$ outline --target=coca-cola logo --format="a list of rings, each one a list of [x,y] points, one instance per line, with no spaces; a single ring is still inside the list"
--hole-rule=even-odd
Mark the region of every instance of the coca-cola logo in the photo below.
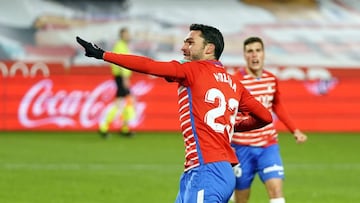
[[[111,107],[116,89],[115,83],[111,80],[108,80],[98,85],[92,90],[63,90],[54,91],[54,85],[52,79],[43,79],[32,86],[25,94],[20,103],[18,111],[18,117],[19,121],[23,126],[31,128],[52,124],[62,127],[75,127],[79,125],[82,127],[87,128],[97,125],[104,112]],[[152,85],[141,82],[134,85],[134,92],[140,94],[147,94],[152,89]],[[136,106],[137,116],[137,121],[141,120],[145,105],[140,102],[137,102]],[[133,120],[132,124],[135,125],[137,122]]]

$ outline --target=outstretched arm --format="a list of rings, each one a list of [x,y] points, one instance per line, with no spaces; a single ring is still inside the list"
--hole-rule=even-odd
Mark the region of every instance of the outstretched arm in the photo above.
[[[181,74],[184,72],[179,71],[180,63],[175,61],[167,62],[162,62],[156,61],[147,57],[131,55],[122,54],[118,54],[110,52],[105,52],[103,59],[108,62],[116,64],[131,70],[143,73],[148,74],[154,75],[162,77],[171,77],[182,78],[186,76]]]
[[[94,44],[86,41],[78,37],[76,39],[79,44],[84,47],[85,51],[85,56],[92,57],[98,59],[102,59],[105,61],[121,66],[127,69],[142,73],[154,75],[162,77],[166,77],[185,78],[185,73],[181,69],[181,64],[176,61],[166,62],[162,62],[156,61],[147,57],[133,55],[112,53],[112,52],[105,51]]]

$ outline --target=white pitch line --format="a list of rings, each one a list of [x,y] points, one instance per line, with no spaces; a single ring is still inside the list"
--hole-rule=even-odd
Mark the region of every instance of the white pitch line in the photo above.
[[[88,164],[66,163],[58,164],[38,163],[0,163],[0,169],[13,170],[70,170],[85,170],[83,169],[92,170],[150,170],[154,171],[159,170],[176,170],[181,169],[182,165],[168,164],[103,164],[99,163],[93,164]]]

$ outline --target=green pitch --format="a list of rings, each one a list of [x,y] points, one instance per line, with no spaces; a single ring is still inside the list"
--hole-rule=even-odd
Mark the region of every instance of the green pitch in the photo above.
[[[178,188],[179,178],[182,172],[184,157],[183,142],[180,133],[138,133],[134,138],[129,138],[114,136],[107,140],[101,139],[96,133],[88,132],[1,132],[0,137],[0,202],[5,203],[138,203],[148,202],[153,203],[163,203],[174,202]],[[360,202],[360,162],[359,153],[360,133],[333,133],[329,134],[309,133],[308,143],[301,145],[297,145],[291,136],[283,133],[280,137],[280,143],[286,175],[284,192],[288,203],[337,203]],[[267,196],[263,186],[257,178],[252,189],[251,203],[267,202]]]

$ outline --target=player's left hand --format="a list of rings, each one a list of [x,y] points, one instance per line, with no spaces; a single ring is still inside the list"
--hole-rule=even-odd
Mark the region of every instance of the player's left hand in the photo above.
[[[296,140],[297,143],[303,143],[307,141],[307,136],[298,129],[297,128],[294,132],[294,136]]]
[[[79,44],[85,48],[85,56],[97,58],[95,59],[103,59],[103,55],[105,51],[97,46],[97,45],[86,41],[81,38],[77,36],[76,39],[76,40]]]

